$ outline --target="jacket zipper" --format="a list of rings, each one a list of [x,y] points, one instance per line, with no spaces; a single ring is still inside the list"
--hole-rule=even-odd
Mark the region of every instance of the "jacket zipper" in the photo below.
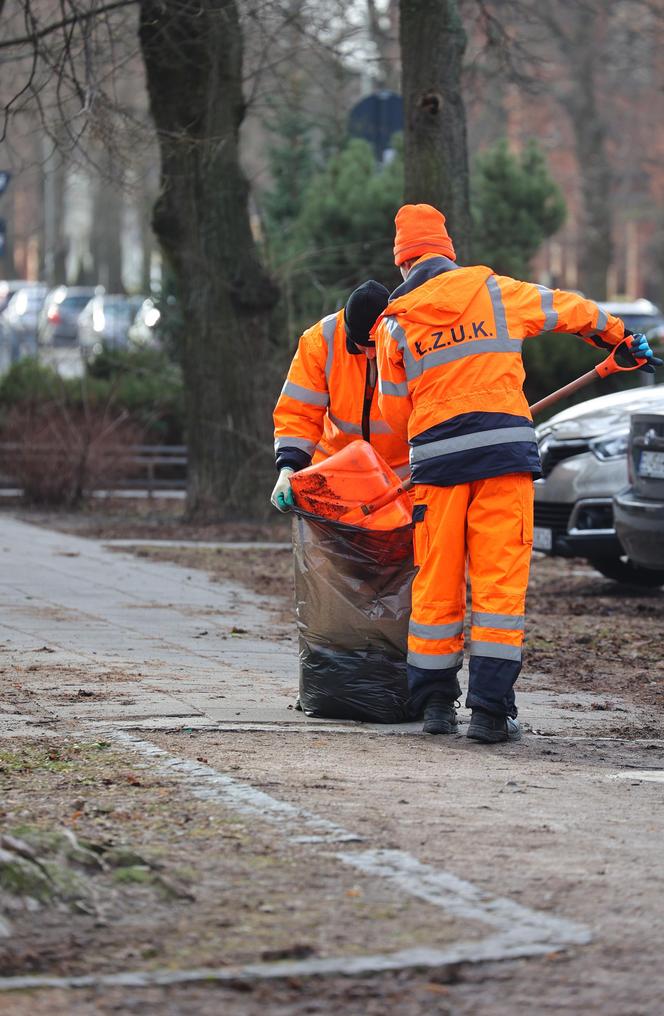
[[[362,417],[362,436],[364,440],[370,443],[371,439],[370,426],[370,415],[372,402],[376,384],[377,376],[376,364],[375,360],[367,358],[367,365],[365,379],[364,399]]]

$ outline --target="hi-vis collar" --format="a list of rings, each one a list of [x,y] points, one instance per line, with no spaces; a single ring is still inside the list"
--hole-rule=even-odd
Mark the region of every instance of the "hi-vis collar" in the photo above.
[[[421,285],[443,273],[460,268],[457,264],[445,256],[436,256],[430,258],[413,268],[404,282],[391,293],[390,302],[410,292]],[[385,312],[389,314],[389,302]]]

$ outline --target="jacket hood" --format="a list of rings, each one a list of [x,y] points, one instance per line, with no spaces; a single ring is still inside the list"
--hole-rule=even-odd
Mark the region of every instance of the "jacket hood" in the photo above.
[[[390,301],[385,310],[384,315],[404,316],[411,322],[427,325],[431,323],[432,310],[435,314],[435,323],[442,326],[454,324],[465,312],[493,273],[492,269],[481,265],[468,267],[457,268],[453,271],[443,271],[402,295]],[[417,271],[417,265],[412,271]]]

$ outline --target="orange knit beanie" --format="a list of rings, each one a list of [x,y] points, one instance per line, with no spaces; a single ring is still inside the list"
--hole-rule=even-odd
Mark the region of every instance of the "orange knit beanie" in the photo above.
[[[445,227],[446,218],[439,210],[428,204],[408,204],[401,207],[395,217],[396,232],[394,246],[394,259],[397,266],[408,260],[430,253],[442,254],[453,260],[457,260],[454,247]]]

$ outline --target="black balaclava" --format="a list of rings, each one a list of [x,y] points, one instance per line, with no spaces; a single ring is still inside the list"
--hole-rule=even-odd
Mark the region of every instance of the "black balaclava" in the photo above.
[[[385,309],[389,300],[389,292],[384,286],[374,280],[369,280],[354,290],[350,295],[344,308],[344,320],[346,332],[346,343],[348,351],[352,354],[357,354],[361,352],[360,346],[374,347],[374,343],[369,337],[370,331],[379,316]]]

